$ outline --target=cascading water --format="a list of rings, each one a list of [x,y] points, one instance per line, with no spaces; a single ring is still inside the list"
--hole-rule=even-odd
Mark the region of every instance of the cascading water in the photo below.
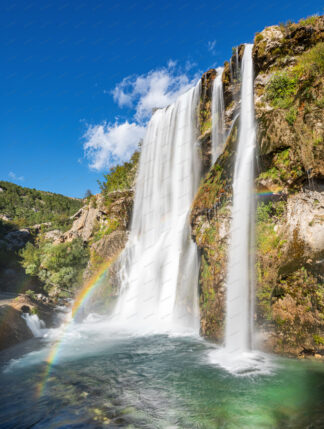
[[[46,331],[46,327],[45,322],[38,318],[37,314],[33,314],[25,313],[21,317],[25,320],[28,327],[32,333],[34,337],[42,337]]]
[[[252,319],[251,315],[252,311],[251,286],[253,279],[251,261],[251,237],[253,214],[253,187],[255,140],[256,134],[254,116],[252,45],[248,44],[245,47],[242,63],[241,109],[239,134],[233,181],[233,200],[231,234],[230,238],[227,283],[225,345],[228,352],[246,351],[250,349],[251,345]]]
[[[142,147],[136,187],[132,222],[129,240],[120,261],[120,271],[121,293],[113,316],[128,328],[158,332],[185,330],[199,332],[198,294],[197,289],[199,264],[196,246],[191,239],[188,218],[190,208],[200,177],[200,162],[197,151],[196,136],[197,107],[200,91],[200,81],[196,87],[183,94],[176,102],[166,108],[157,110],[150,121]]]
[[[231,82],[233,83],[238,80],[240,76],[239,75],[240,71],[239,62],[238,47],[235,47],[235,58],[233,61],[234,54],[232,57],[230,61],[230,70]]]
[[[225,139],[225,127],[224,106],[223,83],[222,81],[223,67],[219,67],[217,70],[217,74],[214,80],[212,96],[212,164],[214,164],[218,157],[222,152]]]

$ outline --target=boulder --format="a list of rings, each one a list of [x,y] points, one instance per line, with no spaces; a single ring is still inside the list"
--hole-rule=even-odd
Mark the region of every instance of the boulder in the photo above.
[[[10,250],[16,250],[20,249],[25,246],[26,243],[31,239],[31,235],[29,229],[21,229],[16,231],[12,231],[8,233],[4,236],[4,240],[7,244],[7,248]]]

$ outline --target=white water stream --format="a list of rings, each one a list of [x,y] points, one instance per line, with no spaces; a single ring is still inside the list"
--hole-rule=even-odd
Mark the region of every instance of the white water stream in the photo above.
[[[39,318],[37,314],[33,314],[25,313],[21,317],[25,320],[28,327],[32,333],[34,337],[39,337],[37,338],[43,337],[47,330],[46,327],[45,322]]]
[[[248,351],[251,347],[252,321],[252,296],[253,272],[251,264],[251,240],[253,224],[253,185],[255,142],[256,134],[254,116],[253,83],[253,72],[252,49],[253,45],[246,44],[242,61],[241,78],[242,82],[241,91],[241,107],[239,136],[235,164],[233,184],[233,199],[231,233],[230,238],[227,283],[226,318],[225,346],[228,353],[234,353]]]
[[[217,70],[217,74],[213,84],[212,101],[212,166],[223,151],[225,140],[225,128],[224,105],[224,100],[223,87],[222,76],[224,68],[220,66]]]
[[[120,260],[120,283],[122,287],[119,299],[116,306],[114,317],[127,328],[147,332],[199,332],[198,288],[198,271],[199,267],[197,249],[191,238],[188,218],[194,195],[197,189],[200,177],[200,162],[197,150],[197,112],[200,90],[200,81],[196,86],[178,98],[176,102],[166,108],[157,110],[150,121],[142,147],[136,187],[132,222],[129,240]]]

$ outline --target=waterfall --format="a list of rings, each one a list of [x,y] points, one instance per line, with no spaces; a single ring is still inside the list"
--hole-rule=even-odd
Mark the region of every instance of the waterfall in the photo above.
[[[224,144],[225,136],[225,126],[224,105],[223,84],[222,79],[223,67],[219,67],[217,70],[217,75],[214,80],[212,96],[212,164],[214,164],[218,157],[222,152]]]
[[[234,83],[237,79],[238,81],[240,70],[239,64],[238,47],[235,47],[235,59],[233,62],[233,56],[231,57],[230,64],[230,70],[231,82]]]
[[[21,317],[25,320],[28,327],[32,333],[34,337],[42,337],[46,331],[46,327],[45,322],[38,318],[37,314],[33,314],[25,313]]]
[[[233,185],[233,200],[231,233],[230,237],[227,282],[226,317],[225,347],[229,352],[244,351],[248,350],[251,346],[252,318],[251,299],[253,279],[251,261],[251,237],[253,214],[253,180],[254,174],[255,132],[253,89],[253,73],[252,50],[253,45],[246,44],[242,61],[241,78],[242,83],[241,90],[241,103],[240,126],[234,172]]]
[[[188,218],[191,204],[200,179],[200,162],[197,150],[197,109],[200,93],[200,81],[196,87],[181,95],[175,103],[163,109],[156,110],[149,123],[142,146],[135,192],[133,215],[129,240],[121,257],[119,274],[121,287],[121,292],[113,316],[125,326],[133,329],[158,332],[185,330],[199,332],[198,293],[197,289],[199,264],[196,246],[191,239]]]

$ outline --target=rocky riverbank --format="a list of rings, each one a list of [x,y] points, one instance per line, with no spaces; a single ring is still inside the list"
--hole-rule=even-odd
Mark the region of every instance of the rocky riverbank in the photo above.
[[[33,337],[33,334],[22,317],[27,314],[37,314],[40,320],[44,321],[47,327],[53,327],[56,321],[55,304],[46,297],[40,294],[36,295],[32,298],[24,294],[20,294],[13,298],[8,297],[3,294],[0,300],[0,351],[4,349],[17,344]]]

